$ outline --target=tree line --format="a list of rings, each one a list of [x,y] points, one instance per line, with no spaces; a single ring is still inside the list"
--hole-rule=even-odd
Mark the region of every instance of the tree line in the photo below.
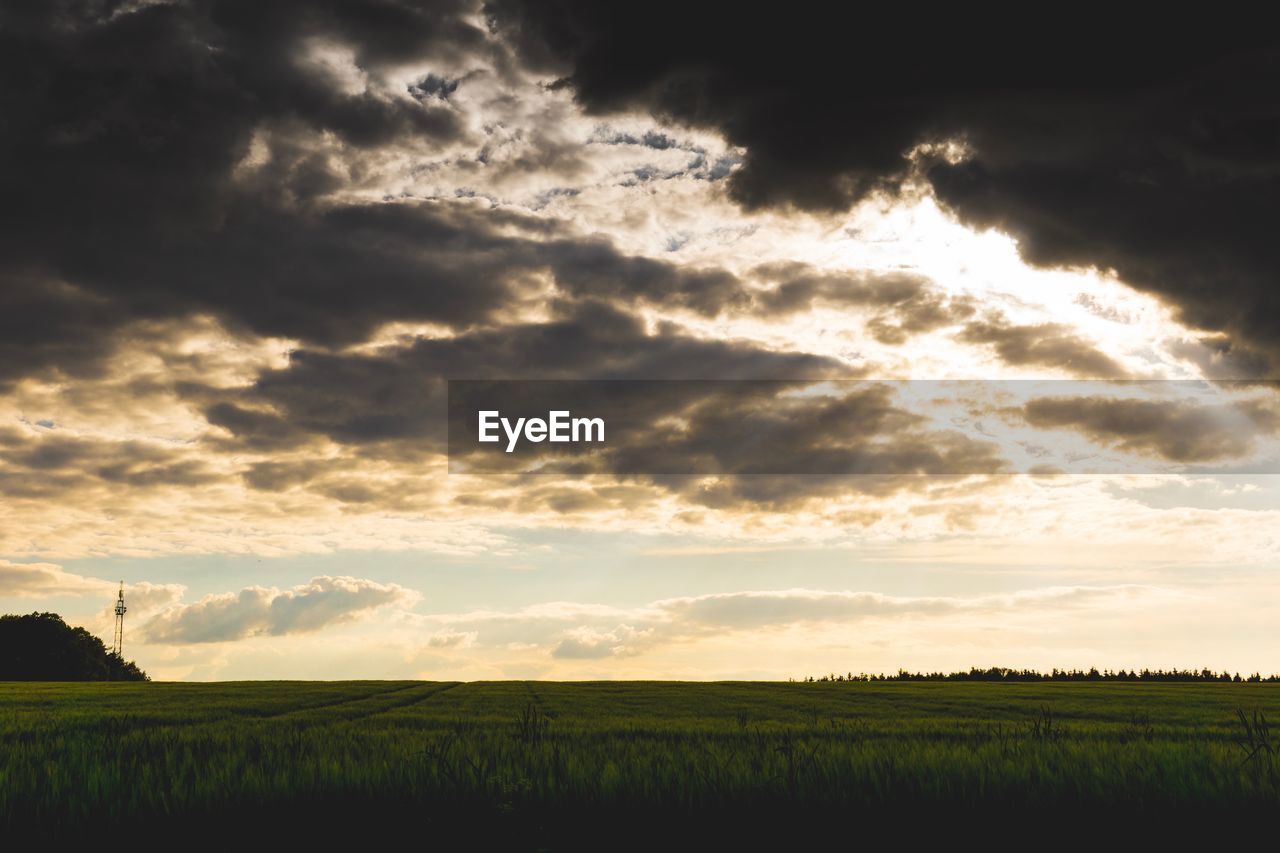
[[[833,673],[816,677],[810,676],[800,680],[808,683],[823,682],[963,681],[1002,682],[1035,682],[1056,681],[1079,682],[1199,682],[1270,683],[1280,681],[1280,675],[1273,674],[1264,676],[1256,672],[1246,676],[1225,671],[1215,672],[1209,669],[1122,669],[1116,670],[1091,668],[1087,670],[1055,668],[1048,672],[1000,667],[980,668],[974,667],[967,671],[918,673],[901,669],[895,674]]]

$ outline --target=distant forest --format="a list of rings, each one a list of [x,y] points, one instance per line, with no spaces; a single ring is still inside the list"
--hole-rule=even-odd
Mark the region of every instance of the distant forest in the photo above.
[[[33,613],[28,615],[0,615],[0,681],[147,681],[149,677],[133,663],[108,650],[102,640],[83,628],[70,626],[56,613]]]
[[[1119,670],[1078,669],[1066,670],[1054,669],[1047,673],[1034,670],[997,667],[983,669],[975,667],[966,672],[946,672],[916,673],[900,669],[895,675],[862,673],[830,674],[817,677],[809,676],[801,680],[808,683],[821,682],[960,681],[1013,682],[1038,682],[1053,681],[1076,682],[1206,682],[1267,683],[1280,682],[1280,675],[1273,674],[1265,676],[1256,673],[1246,676],[1224,671],[1216,673],[1207,668],[1198,670],[1165,669]]]

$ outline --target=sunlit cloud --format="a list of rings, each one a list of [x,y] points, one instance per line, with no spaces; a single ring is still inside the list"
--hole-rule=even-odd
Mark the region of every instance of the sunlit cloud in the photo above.
[[[797,68],[777,66],[769,92],[731,58],[701,77],[654,44],[620,82],[615,64],[593,65],[544,33],[541,7],[460,2],[353,28],[331,8],[284,14],[262,31],[181,5],[133,3],[101,18],[92,8],[23,17],[30,81],[9,103],[12,223],[0,241],[0,602],[10,609],[71,601],[69,614],[101,634],[119,574],[129,578],[131,652],[169,677],[251,676],[386,662],[380,674],[471,677],[789,674],[788,653],[833,660],[856,642],[867,665],[1031,648],[1040,658],[1098,653],[1087,633],[1122,612],[1175,646],[1193,601],[1244,649],[1225,615],[1241,601],[1273,601],[1267,573],[1280,565],[1275,389],[1202,386],[1199,380],[1267,378],[1280,361],[1275,339],[1272,237],[1256,226],[1274,194],[1262,166],[1243,168],[1156,106],[1250,124],[1235,103],[1207,103],[1198,70],[1144,104],[1086,103],[1073,92],[1000,93],[1001,108],[970,113],[930,91],[851,89],[843,108],[792,111],[816,90]],[[551,475],[487,474],[446,455],[446,379],[970,380],[986,386],[947,401],[902,396],[869,409],[832,396],[686,409],[653,399],[645,443]],[[748,452],[707,439],[771,419],[785,440]],[[667,570],[676,563],[733,559],[752,576],[737,584]],[[903,591],[897,569],[923,565],[973,588]],[[813,578],[803,551],[879,576]],[[1212,394],[1146,392],[1118,380],[1184,380]],[[1026,394],[1003,393],[1001,381],[1101,382]],[[634,462],[682,455],[702,464],[668,477]],[[609,14],[587,21],[566,8],[570,26],[610,44]],[[522,578],[498,585],[485,570],[519,565]],[[801,466],[774,476],[751,476],[753,465]],[[751,667],[733,665],[734,644],[753,649]],[[1010,591],[993,581],[1015,571],[1026,589]],[[1249,595],[1213,597],[1241,576]],[[1066,101],[1086,120],[1051,119]],[[967,46],[922,45],[945,59]],[[876,476],[831,477],[864,463]],[[865,120],[883,106],[902,121]]]
[[[284,590],[252,586],[235,593],[207,596],[194,603],[177,605],[164,611],[144,625],[143,633],[152,642],[168,644],[223,642],[261,635],[273,636],[311,632],[364,615],[381,607],[412,604],[418,597],[416,593],[394,584],[381,584],[370,580],[345,577],[316,577],[306,584]]]

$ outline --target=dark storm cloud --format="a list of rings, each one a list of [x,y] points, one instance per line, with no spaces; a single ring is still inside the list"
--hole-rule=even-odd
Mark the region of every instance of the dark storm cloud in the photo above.
[[[1269,375],[1269,354],[1233,341],[1225,335],[1218,334],[1201,337],[1195,340],[1177,340],[1167,343],[1166,347],[1171,355],[1191,362],[1199,368],[1204,376],[1233,378],[1250,377],[1263,377]]]
[[[975,312],[973,301],[966,296],[952,297],[942,292],[924,277],[906,273],[855,271],[834,272],[816,269],[804,263],[769,263],[753,270],[751,275],[769,286],[754,295],[754,310],[764,316],[783,315],[807,310],[817,305],[871,309],[873,313],[866,325],[867,330],[877,341],[899,346],[913,336],[960,323]]]
[[[57,430],[43,429],[36,431],[5,429],[0,431],[0,493],[10,498],[41,498],[66,497],[75,492],[93,489],[164,487],[191,488],[217,481],[218,475],[200,461],[188,458],[179,450],[139,441],[113,441],[62,435]]]
[[[108,301],[60,281],[35,275],[0,273],[0,383],[45,367],[51,363],[58,364],[71,376],[94,377],[100,373],[99,360],[110,347],[110,329],[124,321],[123,313]]]
[[[422,9],[395,3],[218,3],[145,5],[34,2],[6,4],[0,29],[0,199],[0,268],[9,302],[15,281],[24,310],[16,320],[27,340],[22,359],[3,359],[5,375],[50,364],[83,371],[112,327],[130,317],[169,316],[210,309],[252,329],[330,340],[355,336],[415,281],[440,279],[432,309],[445,315],[474,316],[501,286],[451,286],[450,272],[416,262],[403,245],[403,230],[379,233],[388,222],[372,211],[292,212],[280,203],[281,187],[242,189],[232,179],[233,168],[248,154],[254,131],[273,121],[290,121],[310,133],[329,132],[350,146],[371,146],[408,136],[436,145],[461,133],[448,109],[369,92],[350,95],[300,60],[310,44],[331,41],[348,47],[361,67],[373,70],[408,59],[449,56],[480,43],[483,34],[458,19],[463,7],[444,2]],[[296,162],[287,200],[296,203],[331,188],[324,170],[304,160]],[[372,278],[373,309],[342,291]],[[354,240],[391,243],[385,259]],[[79,304],[57,294],[68,285],[84,292]],[[352,312],[350,320],[334,320],[334,313]]]
[[[1130,375],[1122,366],[1064,325],[1053,323],[1045,323],[1030,325],[1015,325],[998,315],[967,323],[955,339],[964,343],[991,346],[1001,361],[1012,366],[1032,366],[1063,370],[1085,378],[1119,379]]]
[[[1258,437],[1275,432],[1280,423],[1276,410],[1257,401],[1246,401],[1228,406],[1202,405],[1184,401],[1161,401],[1088,397],[1046,397],[1027,402],[1022,414],[1032,426],[1043,428],[1068,428],[1081,432],[1093,441],[1126,451],[1156,456],[1176,462],[1203,463],[1243,458],[1252,450]]]
[[[989,445],[961,436],[950,442],[946,433],[926,429],[924,416],[908,409],[896,398],[893,386],[876,383],[853,383],[837,386],[832,396],[794,396],[803,383],[734,383],[720,393],[704,393],[678,412],[682,423],[672,423],[665,412],[658,412],[648,434],[618,449],[612,461],[620,470],[682,473],[693,472],[746,475],[798,473],[812,475],[882,475],[990,472],[1001,470],[1003,463]]]
[[[819,305],[865,309],[871,313],[865,327],[868,333],[883,344],[901,345],[917,334],[963,325],[956,338],[963,343],[990,346],[1002,361],[1013,366],[1049,367],[1092,378],[1122,378],[1128,375],[1125,369],[1066,326],[1058,324],[1015,325],[998,314],[989,314],[983,319],[972,319],[978,309],[973,297],[948,295],[923,276],[900,272],[830,271],[817,269],[803,263],[771,263],[751,270],[751,277],[766,285],[752,294],[752,310],[763,316],[776,316],[805,311]]]
[[[744,342],[694,339],[667,325],[650,332],[639,318],[603,303],[585,302],[564,308],[562,320],[481,329],[448,338],[432,338],[370,354],[338,354],[315,350],[296,350],[287,367],[262,373],[255,385],[232,400],[217,400],[204,409],[209,420],[230,430],[246,448],[265,448],[302,439],[308,433],[356,444],[410,439],[414,452],[442,451],[445,426],[444,378],[645,379],[657,376],[678,379],[803,379],[848,374],[835,360],[801,353],[772,352]],[[190,389],[195,399],[217,394],[206,389]]]
[[[989,11],[865,6],[746,16],[685,4],[603,4],[580,0],[497,0],[486,6],[497,27],[531,65],[561,79],[591,113],[640,108],[685,124],[716,129],[747,151],[744,165],[731,179],[731,194],[746,207],[790,205],[813,210],[841,211],[879,187],[894,186],[912,169],[905,155],[918,145],[961,139],[972,153],[963,163],[925,157],[921,164],[940,199],[972,226],[998,228],[1017,237],[1023,257],[1035,265],[1097,266],[1172,303],[1189,325],[1229,334],[1238,344],[1265,352],[1272,372],[1280,365],[1280,247],[1272,228],[1280,218],[1280,47],[1265,27],[1245,27],[1237,14],[1189,17],[1074,11],[1033,29]]]
[[[939,478],[964,478],[1012,471],[995,441],[932,425],[923,413],[911,410],[891,382],[738,381],[532,382],[453,382],[449,390],[449,470],[459,473],[514,474],[531,471],[574,477],[600,475],[653,485],[700,505],[724,508],[741,505],[784,509],[819,497],[855,494],[876,495],[932,488]],[[476,442],[475,411],[499,409],[505,417],[546,416],[549,407],[602,418],[609,428],[604,444],[550,445],[527,443],[511,452]],[[533,491],[524,496],[558,512],[573,512],[585,505],[581,492],[559,494],[559,504],[551,502],[535,476],[527,484]]]
[[[752,344],[690,338],[671,325],[649,330],[639,318],[602,303],[563,305],[561,320],[476,330],[453,337],[425,339],[368,353],[293,352],[289,366],[263,372],[252,387],[227,393],[200,389],[202,395],[232,394],[205,406],[206,417],[231,432],[228,447],[254,451],[293,446],[320,436],[372,460],[423,461],[445,451],[445,377],[476,379],[626,379],[645,388],[620,403],[608,391],[618,383],[576,383],[583,412],[604,405],[633,426],[632,438],[613,453],[594,460],[566,460],[559,469],[574,477],[595,474],[630,479],[682,494],[700,505],[791,505],[823,494],[884,494],[928,484],[919,474],[963,476],[1004,471],[1007,465],[988,443],[951,433],[923,428],[922,418],[895,405],[886,386],[835,398],[785,399],[782,395],[815,380],[850,377],[841,363],[811,355],[763,350]],[[254,463],[243,472],[246,482],[257,489],[321,488],[345,503],[384,499],[359,483],[334,483],[338,470],[330,462],[289,460]],[[565,513],[629,503],[637,498],[630,486],[615,494],[570,489],[532,482],[498,503]],[[546,402],[531,382],[503,386],[504,411]],[[750,382],[644,382],[653,377]],[[714,485],[704,482],[706,473],[721,477]],[[516,392],[529,388],[527,402]],[[781,477],[779,472],[810,472]]]
[[[737,277],[721,269],[682,269],[672,264],[647,258],[622,256],[608,241],[597,240],[555,241],[547,244],[542,249],[561,289],[575,295],[609,298],[637,299],[673,308],[685,308],[707,316],[714,316],[724,311],[746,306],[750,300]]]
[[[8,4],[0,35],[0,270],[0,382],[54,366],[73,375],[93,375],[114,334],[134,320],[212,314],[234,329],[300,339],[309,346],[334,347],[360,342],[385,321],[429,321],[462,328],[491,321],[549,281],[564,294],[647,302],[713,315],[745,302],[738,281],[724,270],[682,270],[671,264],[623,255],[601,238],[577,240],[553,223],[464,200],[445,202],[334,203],[331,196],[351,183],[363,151],[405,144],[427,154],[466,139],[469,130],[449,98],[467,80],[428,74],[399,94],[379,87],[379,74],[403,62],[454,62],[472,55],[502,65],[501,49],[469,21],[472,3],[329,2],[152,4]],[[373,81],[362,92],[348,89],[312,55],[326,49],[346,56]],[[348,171],[332,162],[330,143],[342,146]],[[536,154],[561,160],[570,153],[548,149]],[[220,420],[244,417],[223,409]]]
[[[784,510],[821,497],[856,494],[881,496],[935,486],[940,478],[996,474],[1011,470],[995,444],[959,433],[929,427],[924,417],[906,408],[888,385],[855,383],[832,396],[786,397],[786,386],[769,392],[705,395],[679,412],[657,412],[646,433],[605,456],[607,466],[618,472],[654,472],[648,480],[697,504],[718,509],[749,505]],[[679,414],[681,426],[672,425],[670,414]]]
[[[521,286],[546,274],[562,292],[688,308],[711,316],[745,301],[739,282],[729,273],[715,270],[683,270],[670,263],[626,256],[602,240],[545,239],[546,225],[515,215],[489,211],[471,203],[390,203],[309,211],[236,207],[237,222],[224,224],[215,235],[173,235],[141,251],[118,245],[67,251],[57,259],[71,280],[91,283],[87,309],[67,299],[68,309],[39,315],[50,318],[25,330],[25,336],[71,331],[83,324],[91,333],[74,353],[96,352],[93,322],[108,323],[113,315],[168,316],[206,310],[254,333],[295,337],[317,344],[335,346],[358,342],[387,320],[420,320],[462,326],[485,321],[518,301]],[[68,347],[58,337],[43,354],[56,356]],[[499,232],[527,226],[527,235],[511,237]],[[93,300],[108,302],[106,311],[93,312]],[[174,287],[175,275],[185,286]],[[48,321],[61,324],[48,331]],[[40,340],[31,350],[39,355]]]
[[[307,442],[309,435],[306,430],[270,412],[251,409],[226,401],[221,401],[204,408],[206,421],[213,426],[220,427],[237,437],[232,449],[248,449],[260,452],[292,448]],[[207,389],[199,389],[202,397],[207,394]]]
[[[256,489],[263,491],[282,491],[301,485],[347,467],[343,460],[325,460],[303,459],[299,460],[258,462],[251,465],[242,474],[247,484]]]

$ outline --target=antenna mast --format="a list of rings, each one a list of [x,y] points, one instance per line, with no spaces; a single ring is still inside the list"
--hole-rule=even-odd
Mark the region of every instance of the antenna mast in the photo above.
[[[115,618],[115,626],[113,652],[119,657],[122,653],[123,623],[125,613],[127,609],[124,602],[123,591],[123,581],[121,581],[117,601],[114,608]]]

